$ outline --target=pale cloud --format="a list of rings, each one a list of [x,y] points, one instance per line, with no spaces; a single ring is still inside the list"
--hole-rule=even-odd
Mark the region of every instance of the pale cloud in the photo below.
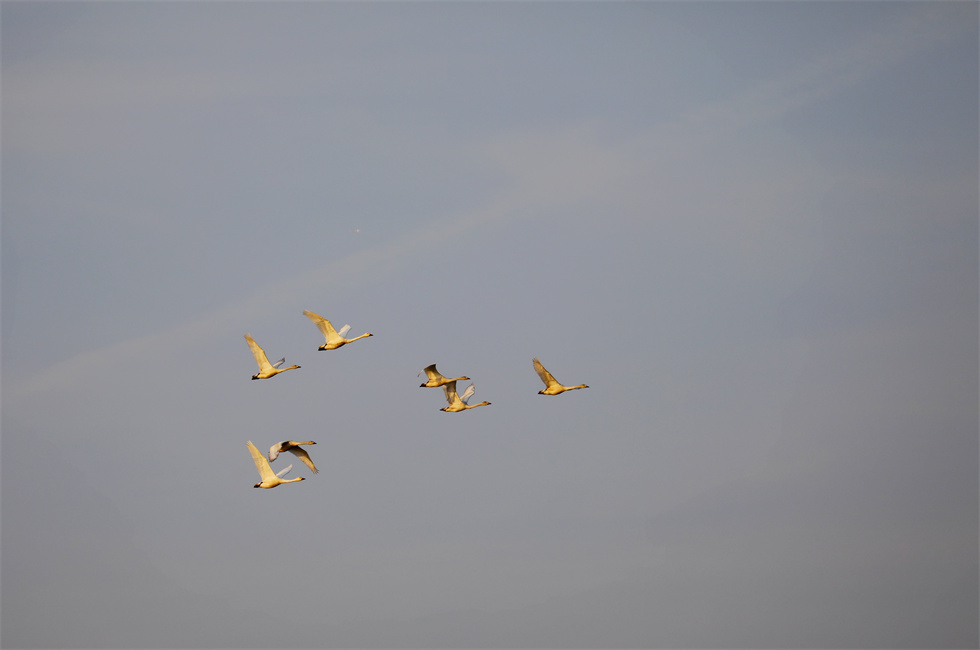
[[[837,94],[890,66],[937,45],[961,37],[974,29],[969,6],[964,3],[944,3],[915,6],[877,29],[859,34],[850,45],[823,54],[782,75],[758,84],[731,98],[693,110],[683,117],[684,133],[702,134],[694,142],[702,142],[737,132],[754,125],[769,123],[797,110]]]
[[[192,70],[164,61],[141,61],[97,60],[27,60],[4,66],[4,114],[8,123],[17,123],[19,128],[6,131],[4,146],[33,155],[50,155],[97,146],[113,146],[114,140],[104,140],[104,126],[114,124],[121,116],[137,111],[177,111],[192,107],[196,109],[228,99],[242,99],[255,92],[256,82],[246,75],[220,75],[201,70]]]
[[[847,48],[823,56],[775,79],[637,134],[611,134],[600,122],[574,123],[536,131],[517,130],[499,134],[474,147],[474,157],[490,161],[487,172],[510,181],[485,205],[460,215],[448,215],[429,227],[256,291],[249,299],[223,306],[173,328],[84,353],[35,374],[13,393],[24,396],[58,389],[105,365],[105,359],[131,358],[155,349],[175,349],[190,346],[224,329],[226,322],[249,322],[301,302],[331,284],[393,273],[440,244],[479,229],[532,218],[592,201],[602,205],[604,219],[640,214],[670,222],[678,235],[704,240],[722,256],[736,255],[741,272],[764,276],[775,265],[784,270],[775,281],[790,287],[805,279],[821,250],[812,230],[817,227],[811,213],[787,213],[785,205],[810,205],[837,181],[817,164],[800,166],[809,156],[787,137],[777,134],[760,141],[755,150],[730,151],[722,147],[717,154],[720,164],[693,170],[704,149],[723,145],[733,133],[761,124],[860,82],[875,71],[963,32],[966,28],[951,13],[913,11]],[[119,63],[83,65],[71,69],[39,68],[26,64],[12,68],[13,110],[28,114],[56,102],[65,87],[76,88],[83,107],[94,112],[115,105],[154,105],[209,101],[249,92],[247,78],[217,80],[204,73],[179,74],[162,67],[149,74],[141,67]],[[739,167],[738,160],[754,155],[751,174]],[[782,166],[779,155],[795,160],[795,166]],[[771,175],[759,177],[759,164],[769,168]],[[678,179],[700,178],[697,186]],[[766,164],[766,155],[778,156]]]
[[[246,299],[226,304],[169,329],[129,339],[82,353],[37,372],[20,382],[8,384],[8,398],[15,403],[91,382],[93,378],[113,373],[120,364],[131,363],[138,359],[160,357],[160,350],[188,350],[227,330],[227,323],[250,323],[254,326],[278,317],[282,311],[303,304],[309,296],[322,294],[326,288],[383,276],[397,271],[450,239],[463,235],[487,223],[496,221],[504,209],[494,205],[475,211],[350,255],[343,259],[310,269],[286,280],[259,287]]]

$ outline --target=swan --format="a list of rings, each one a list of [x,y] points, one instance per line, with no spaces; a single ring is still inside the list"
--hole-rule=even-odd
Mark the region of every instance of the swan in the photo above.
[[[256,467],[262,480],[253,486],[255,488],[261,488],[270,489],[284,483],[290,483],[304,480],[303,476],[286,480],[280,478],[284,475],[293,467],[290,465],[276,474],[272,472],[269,462],[253,444],[251,441],[247,441],[247,446],[251,454]]]
[[[245,334],[245,338],[259,367],[259,373],[252,376],[252,380],[269,378],[287,370],[300,368],[299,364],[284,368],[279,367],[284,363],[285,358],[280,359],[274,365],[269,362],[265,352],[254,340],[249,334]]]
[[[419,374],[420,376],[424,372],[427,376],[427,382],[420,384],[420,387],[438,387],[443,386],[451,381],[469,380],[469,377],[465,376],[454,378],[447,378],[437,371],[435,363],[423,369]]]
[[[439,410],[447,412],[457,412],[485,405],[489,405],[492,403],[485,401],[471,405],[466,402],[475,392],[475,388],[474,384],[470,384],[461,396],[456,393],[456,380],[451,380],[443,386],[448,406]]]
[[[573,386],[566,386],[559,383],[541,363],[538,358],[533,358],[533,364],[534,368],[538,375],[545,384],[546,388],[538,392],[539,394],[548,395],[557,395],[569,390],[584,388],[589,388],[584,384]]]
[[[315,473],[318,473],[318,469],[316,468],[307,451],[301,448],[300,445],[315,445],[315,441],[310,441],[300,442],[288,440],[277,443],[270,448],[268,458],[270,462],[275,461],[280,452],[288,451],[295,455]]]
[[[371,333],[366,333],[351,339],[344,338],[351,326],[345,325],[339,332],[335,330],[330,321],[308,310],[304,310],[303,314],[309,318],[314,323],[325,337],[325,343],[317,348],[320,350],[332,350],[362,338],[373,336]]]

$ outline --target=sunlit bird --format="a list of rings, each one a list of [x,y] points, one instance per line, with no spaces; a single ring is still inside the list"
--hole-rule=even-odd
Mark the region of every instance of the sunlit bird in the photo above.
[[[461,396],[457,394],[456,387],[456,381],[452,380],[442,386],[449,406],[439,409],[446,412],[457,412],[478,407],[479,406],[489,405],[492,403],[485,401],[471,405],[466,402],[475,392],[475,387],[473,383],[469,385]]]
[[[371,333],[366,333],[351,339],[344,338],[351,326],[346,325],[338,332],[332,325],[330,321],[308,310],[304,310],[303,314],[309,318],[318,328],[325,338],[325,343],[317,348],[320,350],[332,350],[362,338],[373,336]]]
[[[281,484],[302,481],[304,477],[299,477],[292,479],[282,479],[281,477],[291,470],[292,464],[282,470],[277,474],[272,472],[268,459],[255,447],[251,441],[247,441],[247,446],[252,456],[255,465],[260,475],[261,481],[253,486],[255,488],[271,489]]]
[[[427,382],[420,384],[420,387],[439,387],[451,382],[469,380],[469,377],[465,376],[454,378],[448,378],[439,373],[435,364],[432,364],[423,369],[419,374],[420,376],[424,372],[427,376]]]
[[[245,334],[245,338],[259,367],[259,372],[252,376],[252,380],[269,378],[288,370],[300,368],[299,364],[284,368],[279,367],[284,363],[285,358],[280,359],[274,365],[269,362],[265,352],[254,340],[249,334]]]
[[[541,363],[538,358],[533,358],[533,364],[534,368],[540,378],[545,383],[546,389],[539,391],[539,394],[548,395],[557,395],[569,390],[588,388],[587,384],[582,384],[574,386],[566,386],[559,383]]]
[[[319,473],[307,451],[301,448],[300,445],[315,445],[315,441],[310,441],[300,442],[288,440],[277,443],[272,446],[269,451],[268,458],[270,462],[275,461],[279,453],[288,451],[297,457],[315,473]]]

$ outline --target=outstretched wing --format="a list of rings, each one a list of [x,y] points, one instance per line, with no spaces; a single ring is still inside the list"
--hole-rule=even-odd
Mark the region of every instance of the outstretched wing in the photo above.
[[[292,469],[293,465],[291,464],[281,470],[277,473],[276,472],[276,476],[280,478],[284,476]]]
[[[318,473],[318,469],[316,468],[307,451],[298,446],[289,449],[288,451],[295,455],[315,473]]]
[[[277,369],[284,364],[285,360],[285,358],[284,357],[272,364],[273,368],[277,368]]]
[[[449,405],[453,405],[459,398],[456,391],[456,383],[454,380],[443,385],[445,396]]]
[[[475,385],[471,383],[465,390],[463,394],[460,397],[461,401],[466,404],[468,400],[475,392]]]
[[[265,481],[274,477],[275,475],[272,471],[268,461],[254,445],[251,441],[247,441],[247,446],[252,456],[254,463],[262,481]]]
[[[303,314],[309,318],[318,328],[325,338],[327,343],[334,341],[338,335],[330,321],[308,310],[304,310]]]
[[[339,337],[345,337],[346,335],[350,330],[350,326],[349,324],[345,324],[337,333]]]
[[[539,358],[533,358],[533,364],[534,368],[540,378],[544,383],[546,387],[553,385],[558,383],[548,370],[547,371],[538,359]]]
[[[268,458],[270,462],[275,461],[279,454],[282,448],[286,441],[282,441],[271,446],[269,451]]]
[[[423,371],[429,380],[437,379],[444,379],[444,377],[436,368],[436,364],[432,364],[423,369]]]
[[[260,371],[265,371],[273,369],[273,367],[268,360],[265,352],[254,340],[249,334],[245,334],[245,338],[248,345],[253,354],[256,362],[259,367]]]

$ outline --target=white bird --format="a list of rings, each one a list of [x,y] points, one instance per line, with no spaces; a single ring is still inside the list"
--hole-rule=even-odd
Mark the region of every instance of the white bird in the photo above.
[[[308,310],[304,310],[303,314],[309,318],[318,328],[325,338],[325,343],[317,348],[320,350],[332,350],[362,338],[373,336],[371,333],[366,333],[351,339],[344,338],[351,326],[345,325],[339,332],[335,330],[330,321]]]
[[[427,376],[427,382],[420,384],[420,387],[438,387],[443,386],[451,381],[462,381],[469,380],[469,377],[465,376],[454,378],[447,378],[437,371],[435,363],[423,369],[417,376],[421,375],[423,371]]]
[[[252,487],[259,488],[271,489],[281,484],[302,481],[303,477],[285,480],[281,478],[284,475],[292,468],[292,464],[277,474],[272,472],[269,462],[253,444],[251,441],[247,441],[247,446],[252,456],[255,465],[260,475],[261,481]]]
[[[573,386],[566,386],[559,383],[541,363],[537,358],[533,358],[533,364],[534,368],[540,378],[545,383],[546,389],[539,391],[539,394],[548,395],[557,395],[569,390],[584,388],[589,388],[584,384]]]
[[[445,384],[443,386],[448,406],[439,410],[447,412],[457,412],[485,405],[489,405],[492,403],[485,401],[471,405],[466,402],[475,392],[475,388],[474,384],[470,384],[461,396],[457,394],[456,387],[456,381],[452,380]]]
[[[288,440],[274,444],[269,451],[268,458],[270,462],[275,461],[280,452],[288,451],[296,456],[315,473],[318,473],[318,469],[316,468],[307,451],[301,448],[300,445],[314,445],[317,443],[313,441],[300,442]]]
[[[245,334],[245,338],[259,367],[259,373],[252,376],[252,380],[269,378],[287,370],[300,368],[299,364],[284,368],[280,368],[286,359],[282,358],[273,365],[269,362],[265,352],[254,340],[249,334]]]

